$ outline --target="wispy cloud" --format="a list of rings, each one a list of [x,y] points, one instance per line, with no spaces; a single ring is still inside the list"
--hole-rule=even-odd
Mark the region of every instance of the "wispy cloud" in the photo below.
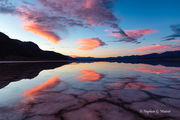
[[[157,44],[159,45],[153,45],[140,47],[135,49],[130,50],[130,52],[134,52],[145,53],[146,54],[147,53],[158,52],[159,53],[167,51],[171,51],[180,50],[180,46],[167,45],[163,45]]]
[[[36,34],[41,36],[50,41],[53,43],[57,44],[61,39],[59,35],[58,34],[54,32],[54,30],[59,29],[63,29],[63,26],[56,24],[55,20],[59,19],[58,18],[54,16],[49,16],[44,12],[39,10],[38,12],[35,11],[31,8],[28,9],[28,10],[24,8],[20,8],[18,9],[18,13],[17,15],[21,18],[23,22],[23,26],[25,30],[30,31]]]
[[[121,29],[121,31],[117,30],[119,31],[115,31],[105,30],[105,32],[109,32],[109,35],[120,39],[119,41],[121,41],[133,43],[141,43],[137,40],[147,34],[149,34],[157,32],[156,30],[150,29],[140,29],[138,30],[127,30],[123,32]]]
[[[78,48],[81,50],[93,50],[98,47],[103,46],[106,44],[101,40],[98,38],[89,38],[85,39],[81,39],[75,42],[78,44],[82,46],[83,47]]]
[[[42,26],[35,24],[29,24],[31,25],[26,25],[24,26],[25,30],[29,31],[33,31],[32,32],[45,38],[56,44],[58,43],[61,38],[53,32],[51,31],[50,31],[43,26]]]
[[[158,50],[170,48],[172,47],[168,45],[152,45],[150,46],[145,46],[131,50],[131,51],[138,52],[145,52],[154,50]]]
[[[49,1],[45,0],[36,0],[45,7],[48,8],[54,12],[56,12],[64,16],[73,18],[75,19],[73,20],[78,19],[85,23],[85,24],[92,25],[104,25],[110,24],[110,25],[117,21],[117,18],[113,15],[112,11],[111,11],[105,6],[104,2],[108,0],[105,0],[68,0],[53,0]]]
[[[129,37],[138,38],[139,38],[146,34],[150,34],[158,31],[151,29],[141,29],[139,30],[126,30],[125,32]],[[122,38],[124,37],[119,33],[116,33],[112,32],[112,33],[109,34],[113,36],[115,37]]]
[[[11,4],[8,0],[0,0],[0,13],[5,14],[12,14],[16,13],[16,7]]]
[[[173,34],[165,37],[165,40],[174,40],[178,38],[180,38],[180,24],[176,24],[178,25],[171,25],[170,27],[173,32]]]
[[[25,30],[30,31],[43,37],[53,42],[53,43],[57,43],[61,38],[57,33],[57,29],[59,31],[63,31],[69,27],[83,27],[87,28],[90,26],[101,26],[103,25],[115,28],[119,28],[118,23],[118,19],[113,13],[110,9],[110,7],[113,3],[113,0],[35,0],[36,4],[30,2],[26,0],[23,1],[19,6],[13,5],[8,2],[8,0],[2,0],[0,6],[0,12],[3,13],[7,14],[8,13],[17,15],[21,18],[22,18],[24,24]],[[6,6],[3,5],[6,4]]]

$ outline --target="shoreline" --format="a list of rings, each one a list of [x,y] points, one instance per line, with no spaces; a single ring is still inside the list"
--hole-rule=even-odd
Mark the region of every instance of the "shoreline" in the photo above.
[[[44,60],[46,61],[42,60],[38,60],[40,61],[0,61],[0,64],[5,63],[47,63],[60,62],[71,62],[67,60]]]

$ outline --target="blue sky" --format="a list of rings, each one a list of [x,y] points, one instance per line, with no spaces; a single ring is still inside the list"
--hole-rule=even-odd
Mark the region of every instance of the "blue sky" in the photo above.
[[[179,8],[180,2],[179,0],[148,0],[150,1],[142,0],[115,0],[114,2],[105,4],[98,3],[97,0],[90,0],[92,4],[84,9],[94,13],[93,9],[98,9],[97,16],[91,14],[87,15],[87,22],[84,14],[73,13],[72,16],[79,16],[72,19],[77,21],[77,19],[82,20],[83,26],[76,25],[65,27],[64,29],[60,29],[52,28],[52,31],[47,32],[55,32],[61,39],[56,42],[59,42],[55,44],[43,36],[41,31],[30,30],[32,28],[32,19],[30,19],[27,13],[31,12],[33,16],[36,15],[36,20],[39,16],[35,12],[40,11],[39,8],[45,11],[45,17],[50,14],[48,10],[54,7],[49,4],[46,6],[42,6],[45,4],[39,0],[24,0],[29,3],[24,4],[23,0],[17,1],[19,0],[13,0],[13,2],[9,0],[9,5],[4,7],[3,4],[0,4],[0,31],[3,32],[12,38],[18,39],[24,41],[30,41],[34,42],[39,45],[41,49],[55,51],[64,54],[74,56],[84,56],[101,57],[120,56],[136,54],[145,54],[155,52],[159,52],[173,50],[179,50],[179,44],[180,40],[177,36],[173,40],[163,41],[165,37],[174,34],[174,31],[171,30],[170,25],[178,25],[180,20],[180,6]],[[19,8],[23,8],[25,14],[20,15],[13,12],[5,12],[4,8],[5,10],[10,8],[14,8],[16,12]],[[109,12],[113,14],[118,20],[113,22],[114,18],[109,18],[103,17],[104,14],[108,14]],[[120,28],[128,35],[126,36],[121,35],[119,31],[118,32],[116,38],[114,32],[118,30]],[[53,11],[54,14],[58,16],[62,16],[68,16],[68,12],[67,14],[63,15],[61,11]],[[51,0],[57,2],[60,6],[64,0]],[[119,28],[112,28],[110,24],[117,24]],[[101,9],[101,7],[105,7],[102,9],[108,11],[107,13],[99,12]],[[31,25],[28,29],[25,29],[24,24],[28,24],[27,23]],[[100,23],[99,24],[99,20],[103,21],[108,21],[108,24]],[[83,4],[75,2],[75,5],[82,7]],[[36,11],[25,9],[25,5]],[[55,21],[56,25],[63,21]],[[33,21],[33,25],[35,24],[42,25]],[[83,3],[87,0],[79,0]],[[31,5],[30,3],[35,3],[35,5]],[[64,9],[70,9],[65,6]],[[129,41],[129,37],[132,40],[134,41]],[[43,28],[47,26],[43,24]],[[96,7],[92,5],[97,4]],[[110,8],[106,6],[109,4]],[[90,24],[88,21],[90,17]],[[102,6],[98,8],[98,6]]]

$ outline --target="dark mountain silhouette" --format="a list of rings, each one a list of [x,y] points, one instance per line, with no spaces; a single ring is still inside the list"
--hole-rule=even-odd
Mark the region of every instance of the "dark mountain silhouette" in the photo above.
[[[130,59],[135,60],[149,60],[153,61],[153,60],[157,61],[155,60],[160,60],[164,61],[167,60],[165,61],[172,60],[180,60],[180,51],[166,51],[168,52],[160,53],[155,53],[144,55],[137,55],[127,56],[121,57],[121,56],[113,58],[107,58],[110,59],[115,59],[124,60],[128,61],[126,60],[132,60]]]
[[[140,55],[124,56],[123,57],[121,56],[115,57],[101,58],[85,57],[76,57],[76,60],[114,60],[123,61],[139,60],[143,61],[141,60],[146,60],[150,61],[149,60],[153,61],[154,59],[154,61],[158,60],[169,61],[175,60],[176,61],[180,61],[180,51],[169,51],[162,53],[158,54],[160,53],[155,53],[144,55]]]
[[[155,53],[144,55],[139,55],[125,56],[121,57],[123,56],[114,57],[102,58],[84,57],[80,57],[74,58],[77,60],[75,61],[82,62],[89,62],[102,61],[115,62],[132,63],[142,63],[147,64],[156,65],[160,64],[166,66],[171,66],[180,67],[180,51],[166,51],[168,52],[160,53],[161,54]]]
[[[18,81],[22,79],[31,79],[37,76],[38,76],[39,73],[43,70],[54,69],[58,67],[60,67],[68,63],[66,62],[38,62],[40,63],[37,62],[33,63],[15,63],[17,64],[12,63],[6,64],[7,63],[3,64],[0,64],[0,89],[6,86],[11,82],[16,81]]]
[[[39,48],[38,45],[32,42],[24,42],[14,39],[9,38],[8,36],[3,33],[0,32],[0,60],[66,60],[70,58],[70,57],[64,55],[51,51],[44,51]]]

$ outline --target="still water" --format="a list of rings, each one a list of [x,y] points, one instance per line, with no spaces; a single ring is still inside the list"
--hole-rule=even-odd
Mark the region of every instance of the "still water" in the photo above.
[[[70,64],[62,63],[22,63],[0,64],[0,120],[122,120],[145,120],[149,119],[168,120],[180,120],[180,67],[170,67],[159,65],[138,64],[122,63],[95,62],[93,63],[68,63]]]

